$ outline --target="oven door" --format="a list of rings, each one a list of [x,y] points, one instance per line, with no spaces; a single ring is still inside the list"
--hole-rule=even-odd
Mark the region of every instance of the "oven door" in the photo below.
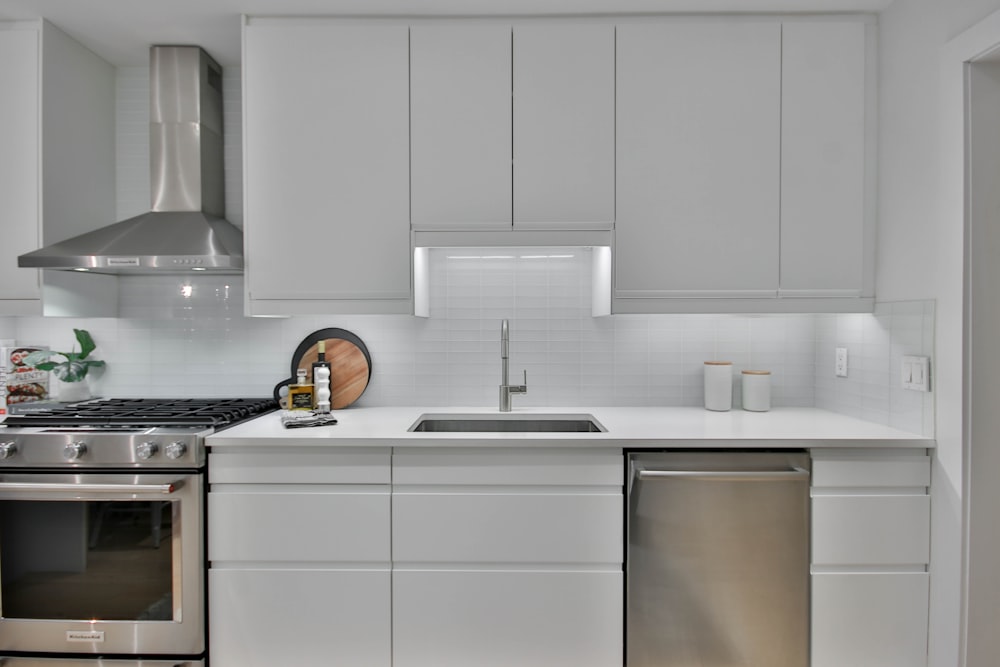
[[[203,476],[195,473],[95,473],[73,474],[24,473],[0,475],[0,645],[3,651],[88,654],[195,655],[204,652],[204,617]]]

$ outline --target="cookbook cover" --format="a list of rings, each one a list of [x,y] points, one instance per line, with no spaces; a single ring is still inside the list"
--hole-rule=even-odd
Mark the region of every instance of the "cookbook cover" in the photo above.
[[[4,382],[6,405],[1,408],[6,414],[6,406],[24,403],[47,400],[49,396],[49,373],[24,364],[24,358],[29,354],[36,351],[47,350],[48,346],[13,345],[0,348],[0,364],[3,368]]]
[[[7,413],[6,409],[7,375],[6,363],[3,356],[0,356],[0,420]],[[4,348],[14,346],[17,342],[12,339],[0,339],[0,351]]]

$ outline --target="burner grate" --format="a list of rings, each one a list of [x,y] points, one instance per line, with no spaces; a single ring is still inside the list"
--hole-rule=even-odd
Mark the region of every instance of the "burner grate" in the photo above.
[[[215,427],[228,426],[278,408],[272,398],[239,398],[235,399],[105,399],[57,407],[52,409],[20,415],[9,415],[4,423],[8,426],[198,426]]]

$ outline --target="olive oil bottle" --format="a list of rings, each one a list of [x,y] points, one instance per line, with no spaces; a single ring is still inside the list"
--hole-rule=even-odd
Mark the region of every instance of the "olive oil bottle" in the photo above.
[[[306,370],[301,368],[297,370],[297,383],[289,386],[287,406],[289,410],[313,410],[314,390],[313,384],[306,382]]]

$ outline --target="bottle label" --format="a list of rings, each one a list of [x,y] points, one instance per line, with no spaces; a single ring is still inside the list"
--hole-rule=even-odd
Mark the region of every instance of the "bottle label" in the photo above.
[[[295,409],[308,410],[312,409],[312,392],[299,392],[291,394],[289,409]]]

